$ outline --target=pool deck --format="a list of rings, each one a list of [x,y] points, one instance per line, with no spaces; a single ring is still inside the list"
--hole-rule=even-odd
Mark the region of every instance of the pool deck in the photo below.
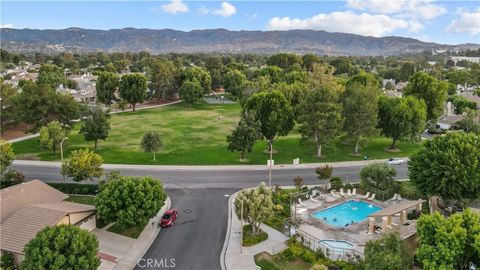
[[[298,215],[302,222],[298,229],[311,235],[321,240],[331,239],[332,240],[342,240],[347,241],[353,244],[355,250],[363,253],[366,242],[380,237],[382,233],[368,234],[368,218],[356,224],[345,227],[338,227],[332,226],[321,220],[312,216],[313,213],[335,206],[353,199],[353,197],[347,198],[336,198],[329,194],[322,194],[326,199],[318,202],[319,203],[309,200],[302,202],[304,206],[297,205],[297,209],[299,207],[306,209],[306,211]],[[409,221],[410,225],[400,225],[392,226],[389,231],[395,231],[399,232],[401,237],[405,238],[415,233],[415,221]],[[385,208],[398,202],[390,201],[386,201],[384,202],[375,200],[371,201],[359,199],[362,201],[383,208]],[[399,218],[395,217],[393,221],[394,225],[399,223]]]

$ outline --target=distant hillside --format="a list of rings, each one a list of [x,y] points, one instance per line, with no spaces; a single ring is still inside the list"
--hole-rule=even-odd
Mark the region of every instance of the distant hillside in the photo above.
[[[221,52],[238,53],[242,52],[259,53],[293,52],[302,53],[312,52],[317,54],[340,55],[391,55],[420,52],[425,50],[438,49],[474,49],[479,48],[480,44],[445,45],[425,42],[410,38],[398,37],[385,37],[379,38],[341,33],[330,33],[325,31],[303,30],[277,31],[231,31],[223,29],[203,30],[196,30],[187,32],[165,29],[161,30],[128,28],[107,30],[96,30],[76,28],[57,30],[10,29],[0,29],[2,48],[10,51],[25,52],[56,52],[60,51],[79,52],[95,52],[99,51],[110,52],[135,51],[147,51],[153,53],[164,53],[175,52],[180,53],[203,52]]]

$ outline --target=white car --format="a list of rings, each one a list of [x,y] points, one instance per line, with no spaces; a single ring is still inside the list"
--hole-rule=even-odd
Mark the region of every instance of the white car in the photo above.
[[[394,158],[390,158],[387,162],[388,165],[402,165],[407,164],[408,160],[404,159]]]

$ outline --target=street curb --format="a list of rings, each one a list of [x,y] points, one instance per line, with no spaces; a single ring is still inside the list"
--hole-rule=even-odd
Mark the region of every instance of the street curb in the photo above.
[[[225,238],[220,257],[220,265],[222,270],[227,270],[225,261],[226,251],[228,247],[230,238],[231,231],[232,211],[232,204],[233,198],[237,196],[237,193],[241,191],[242,190],[240,190],[231,195],[230,196],[228,202],[228,218],[226,234]]]

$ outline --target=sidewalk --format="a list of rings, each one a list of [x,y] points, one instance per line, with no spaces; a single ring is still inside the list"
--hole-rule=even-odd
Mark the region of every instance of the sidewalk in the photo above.
[[[264,251],[272,254],[277,253],[286,248],[285,242],[289,238],[272,228],[264,224],[261,224],[261,229],[265,231],[268,235],[268,239],[256,245],[249,247],[241,247],[241,232],[242,230],[240,221],[233,210],[233,204],[238,192],[229,197],[229,218],[226,237],[220,260],[221,264],[222,270],[255,270],[257,267],[254,261],[254,255]]]
[[[95,230],[94,233],[100,241],[100,250],[102,262],[98,270],[109,270],[113,269],[117,270],[129,270],[134,268],[140,258],[141,259],[153,242],[157,236],[161,229],[161,228],[158,224],[164,212],[171,207],[171,201],[170,197],[167,197],[165,204],[159,211],[156,216],[151,219],[137,239],[134,239],[106,231],[109,226],[108,225],[104,228]]]
[[[261,171],[268,170],[268,165],[145,165],[123,164],[103,164],[103,169],[143,170],[174,171]],[[375,160],[348,161],[340,162],[311,163],[299,164],[301,165],[283,164],[272,166],[272,170],[310,169],[313,169],[324,164],[328,164],[335,168],[355,166],[364,166],[371,163],[380,162],[386,162],[388,159],[379,159]],[[61,167],[61,162],[53,161],[23,160],[14,160],[13,165],[24,165],[48,167]]]

